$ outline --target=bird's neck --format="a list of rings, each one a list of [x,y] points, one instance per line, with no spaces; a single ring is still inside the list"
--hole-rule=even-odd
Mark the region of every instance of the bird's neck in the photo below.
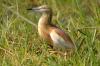
[[[52,13],[46,13],[42,14],[41,18],[39,20],[38,27],[48,27],[46,26],[51,25],[52,15]]]

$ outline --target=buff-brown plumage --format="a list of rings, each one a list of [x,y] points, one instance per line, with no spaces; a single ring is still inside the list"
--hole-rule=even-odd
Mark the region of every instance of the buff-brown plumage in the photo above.
[[[74,49],[75,47],[73,42],[68,34],[67,34],[62,30],[51,23],[52,19],[52,9],[47,6],[48,5],[44,5],[39,7],[33,8],[31,9],[33,10],[42,14],[42,15],[39,20],[38,25],[38,32],[41,37],[46,40],[50,41],[52,46],[58,49],[66,51],[68,49]]]

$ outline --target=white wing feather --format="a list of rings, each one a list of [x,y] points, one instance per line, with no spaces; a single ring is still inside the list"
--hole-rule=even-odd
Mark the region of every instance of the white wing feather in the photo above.
[[[53,30],[50,34],[50,36],[54,44],[54,47],[59,48],[63,50],[67,49],[71,47],[69,43],[68,45],[65,40],[55,32]]]

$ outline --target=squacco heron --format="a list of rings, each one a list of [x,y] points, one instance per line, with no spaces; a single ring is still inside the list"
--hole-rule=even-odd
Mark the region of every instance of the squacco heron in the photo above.
[[[71,39],[67,33],[66,33],[62,30],[56,26],[52,24],[52,9],[46,5],[42,5],[44,6],[40,6],[35,8],[27,9],[29,10],[33,10],[33,11],[41,13],[42,15],[39,20],[38,25],[38,32],[40,36],[41,37],[46,40],[50,41],[52,46],[53,46],[54,49],[66,52],[67,50],[71,50],[75,48],[73,41]]]

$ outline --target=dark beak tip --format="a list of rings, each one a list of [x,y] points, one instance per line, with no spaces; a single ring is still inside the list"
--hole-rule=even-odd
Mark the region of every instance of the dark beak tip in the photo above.
[[[28,8],[27,10],[32,10],[32,8]]]

